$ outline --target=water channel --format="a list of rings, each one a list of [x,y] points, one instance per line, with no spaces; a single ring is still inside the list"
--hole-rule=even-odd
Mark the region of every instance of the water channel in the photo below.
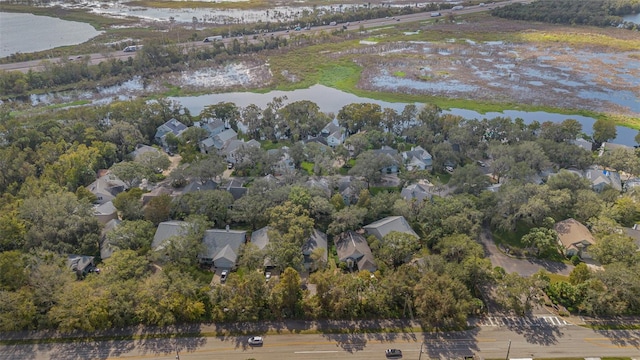
[[[375,103],[384,108],[392,108],[400,113],[407,103],[395,103],[365,98],[321,85],[314,85],[309,88],[290,91],[273,91],[261,94],[248,92],[236,92],[183,97],[172,97],[168,99],[176,101],[185,107],[193,114],[199,114],[205,106],[222,102],[233,102],[239,107],[245,107],[253,103],[263,109],[275,97],[287,97],[285,104],[297,101],[306,100],[315,102],[322,112],[337,114],[343,106],[353,103]],[[508,117],[512,119],[521,118],[528,124],[534,121],[543,122],[548,121],[561,122],[567,119],[575,119],[581,123],[586,134],[591,135],[595,118],[578,115],[570,115],[542,112],[530,112],[514,110],[506,110],[502,112],[490,112],[484,114],[471,110],[453,108],[443,112],[461,116],[467,119],[489,119],[497,117]],[[636,144],[634,139],[638,131],[634,129],[617,126],[617,137],[611,142],[632,146]]]
[[[21,13],[10,13],[0,12],[0,57],[5,57],[15,53],[29,53],[51,49],[62,46],[74,45],[82,43],[102,33],[97,31],[90,25],[85,23],[62,20],[57,18]]]

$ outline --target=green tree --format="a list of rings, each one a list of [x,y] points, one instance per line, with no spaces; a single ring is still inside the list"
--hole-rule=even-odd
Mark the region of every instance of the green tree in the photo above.
[[[115,208],[119,211],[120,217],[124,220],[138,220],[143,219],[144,216],[142,198],[143,190],[139,188],[135,187],[128,189],[130,190],[117,194],[113,201],[112,201]]]
[[[19,216],[27,225],[25,248],[30,249],[39,247],[56,252],[70,254],[98,254],[98,237],[100,226],[94,214],[91,204],[78,201],[73,193],[64,192],[62,193],[50,193],[41,198],[26,198],[19,209]]]
[[[381,241],[381,246],[378,252],[378,258],[382,259],[387,265],[396,267],[406,262],[420,247],[419,239],[415,235],[394,231],[392,231],[384,236]]]
[[[600,237],[594,245],[590,246],[588,251],[603,265],[607,265],[616,262],[620,262],[631,266],[639,261],[640,257],[637,252],[638,247],[635,243],[632,238],[622,234],[612,233]]]
[[[463,328],[467,322],[467,316],[473,313],[476,309],[477,303],[473,298],[466,287],[459,281],[452,278],[445,274],[441,275],[431,272],[424,275],[421,280],[417,283],[414,290],[415,296],[414,304],[416,311],[416,316],[425,327],[430,328]]]
[[[334,213],[332,216],[333,221],[329,225],[327,233],[332,235],[336,235],[348,230],[358,229],[362,224],[367,213],[366,209],[355,206],[350,206],[342,209]]]
[[[131,221],[125,220],[112,230],[106,233],[106,238],[111,246],[121,250],[131,250],[135,251],[139,254],[145,254],[150,250],[152,241],[156,230],[156,226],[152,222],[144,220],[137,220]]]
[[[607,141],[616,137],[617,133],[614,121],[603,119],[597,119],[593,126],[593,133],[592,137],[595,143],[596,143],[596,147],[600,147],[602,143]]]
[[[278,283],[274,287],[271,294],[271,300],[270,304],[273,312],[278,318],[289,317],[294,317],[299,315],[302,297],[301,283],[300,276],[297,270],[289,267],[285,269],[281,275]]]
[[[538,256],[542,256],[546,254],[553,254],[558,252],[558,237],[557,232],[553,229],[541,227],[531,228],[528,233],[523,236],[521,240],[523,244],[536,248]]]
[[[1,252],[0,255],[0,290],[15,291],[28,283],[28,274],[26,270],[27,260],[24,254],[16,250]]]
[[[171,211],[172,202],[172,198],[167,194],[163,194],[152,198],[148,203],[143,209],[144,219],[152,223],[157,226],[161,222],[169,220],[169,216]]]
[[[473,164],[468,164],[464,166],[457,168],[452,175],[448,185],[456,187],[455,192],[460,193],[467,193],[477,195],[486,189],[490,184],[489,178],[482,172],[482,170]]]

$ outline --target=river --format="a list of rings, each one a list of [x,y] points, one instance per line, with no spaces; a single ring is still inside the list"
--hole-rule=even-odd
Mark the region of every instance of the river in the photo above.
[[[32,15],[34,14],[0,12],[0,57],[6,57],[15,53],[29,53],[51,49],[62,46],[74,45],[82,43],[102,33],[88,24],[63,20],[51,17]]]
[[[275,97],[288,97],[284,104],[302,100],[308,100],[316,103],[322,112],[337,114],[342,107],[351,103],[375,103],[384,108],[392,108],[400,113],[407,103],[395,103],[365,98],[321,85],[314,85],[309,88],[290,91],[273,91],[266,93],[236,92],[183,97],[172,97],[168,99],[179,102],[193,114],[199,114],[205,106],[222,102],[233,102],[239,107],[245,107],[251,104],[264,108]],[[595,118],[578,115],[570,115],[542,112],[530,112],[514,110],[506,110],[502,112],[490,112],[484,114],[471,110],[453,108],[443,112],[461,116],[467,119],[477,119],[501,117],[508,117],[512,119],[521,118],[528,124],[534,121],[544,122],[546,121],[561,122],[567,119],[575,119],[581,123],[586,134],[591,135]],[[636,145],[635,138],[638,131],[634,129],[617,126],[617,137],[611,142],[632,146]]]

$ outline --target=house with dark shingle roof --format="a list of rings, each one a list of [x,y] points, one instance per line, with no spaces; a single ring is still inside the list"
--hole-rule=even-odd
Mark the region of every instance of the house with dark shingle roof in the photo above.
[[[404,199],[409,201],[414,199],[419,202],[432,198],[432,188],[435,187],[431,184],[421,183],[414,183],[416,184],[409,185],[405,187],[401,190],[401,195]]]
[[[171,238],[177,236],[185,236],[188,232],[188,223],[184,221],[172,220],[171,221],[161,222],[158,226],[155,233],[151,246],[152,250],[156,251],[160,251],[166,247],[166,241]]]
[[[337,146],[343,143],[345,139],[346,133],[345,129],[341,127],[338,123],[336,119],[330,122],[321,130],[320,135],[322,137],[326,140],[326,144],[331,147]]]
[[[321,259],[323,263],[326,263],[328,258],[328,246],[327,235],[320,231],[314,228],[309,238],[304,242],[302,248],[302,252],[304,259],[304,266],[307,270],[311,270],[314,265],[311,256],[313,252],[317,249],[322,249],[323,253],[322,259]]]
[[[115,207],[112,201],[108,201],[108,202],[98,205],[94,207],[94,214],[99,222],[103,225],[114,219],[118,219],[117,209]]]
[[[264,251],[266,250],[268,245],[270,242],[268,233],[269,229],[269,225],[264,227],[256,230],[251,233],[250,242],[256,246],[259,250]],[[273,265],[269,258],[265,257],[263,264],[264,268],[273,267]]]
[[[412,147],[410,151],[406,151],[402,153],[402,157],[404,161],[406,167],[408,171],[417,170],[427,170],[432,168],[433,160],[432,155],[427,151],[420,146]]]
[[[97,198],[95,202],[97,204],[103,204],[113,200],[120,193],[126,190],[127,188],[126,184],[114,175],[107,171],[105,175],[103,175],[98,178],[92,183],[86,187]]]
[[[386,166],[379,170],[384,173],[397,173],[400,167],[400,163],[399,161],[400,157],[398,151],[388,146],[383,146],[379,149],[372,150],[378,157],[385,157],[389,158],[388,166]]]
[[[207,180],[203,182],[198,180],[194,180],[190,182],[186,185],[182,191],[182,194],[186,194],[191,192],[211,190],[215,190],[218,186],[218,184],[214,181],[210,179]]]
[[[388,234],[394,231],[409,234],[419,238],[419,237],[411,227],[403,216],[391,216],[382,219],[370,224],[363,227],[367,234],[372,235],[381,240]]]
[[[101,232],[100,241],[100,258],[103,260],[109,258],[113,253],[117,248],[111,244],[107,238],[107,234],[117,228],[122,221],[118,219],[113,219],[106,223],[103,228]]]
[[[203,242],[205,249],[199,256],[201,264],[212,266],[216,268],[230,269],[235,267],[237,260],[240,248],[246,241],[246,236],[247,232],[243,230],[230,230],[227,225],[227,229],[210,229],[205,231]]]
[[[376,263],[366,239],[361,235],[353,231],[347,231],[335,236],[334,241],[338,257],[341,262],[345,262],[353,268],[357,267],[358,271],[367,270],[374,273],[377,269]]]
[[[618,172],[610,170],[602,169],[595,167],[593,167],[585,171],[585,177],[592,183],[592,187],[594,191],[599,192],[603,191],[607,186],[609,186],[618,191],[622,191],[622,184],[620,176]]]
[[[165,148],[169,146],[166,142],[166,137],[170,132],[177,137],[180,137],[183,132],[187,130],[187,126],[182,123],[174,118],[164,123],[158,127],[154,139],[155,141]]]
[[[571,257],[577,254],[580,258],[589,259],[592,257],[588,252],[588,247],[596,243],[595,239],[587,227],[576,220],[572,218],[570,218],[556,223],[554,228],[558,234],[559,243],[563,248],[566,256]]]

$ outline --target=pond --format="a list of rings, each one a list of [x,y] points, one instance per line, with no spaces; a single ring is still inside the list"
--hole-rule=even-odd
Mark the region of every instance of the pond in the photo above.
[[[62,46],[74,45],[82,43],[102,33],[95,30],[91,25],[84,23],[68,21],[50,17],[19,13],[10,13],[0,12],[0,57],[5,57],[15,53],[27,53],[41,51],[51,49]]]
[[[194,115],[199,114],[205,106],[222,102],[233,102],[239,107],[244,107],[253,104],[263,108],[276,97],[287,97],[285,104],[297,101],[308,100],[316,103],[322,112],[337,114],[343,106],[353,103],[375,103],[384,108],[392,108],[400,113],[407,103],[395,103],[365,98],[321,85],[315,85],[309,88],[290,91],[273,91],[261,94],[248,92],[237,92],[185,97],[172,97],[168,99],[178,102],[188,109]],[[484,114],[471,110],[453,108],[443,112],[461,116],[467,119],[489,119],[497,117],[521,118],[528,124],[534,121],[544,122],[546,121],[561,122],[567,119],[575,119],[582,124],[584,132],[591,135],[595,119],[579,115],[568,115],[544,112],[530,112],[515,110],[506,110],[502,112],[491,112]],[[617,138],[611,142],[632,146],[636,144],[634,139],[638,130],[617,126]]]

